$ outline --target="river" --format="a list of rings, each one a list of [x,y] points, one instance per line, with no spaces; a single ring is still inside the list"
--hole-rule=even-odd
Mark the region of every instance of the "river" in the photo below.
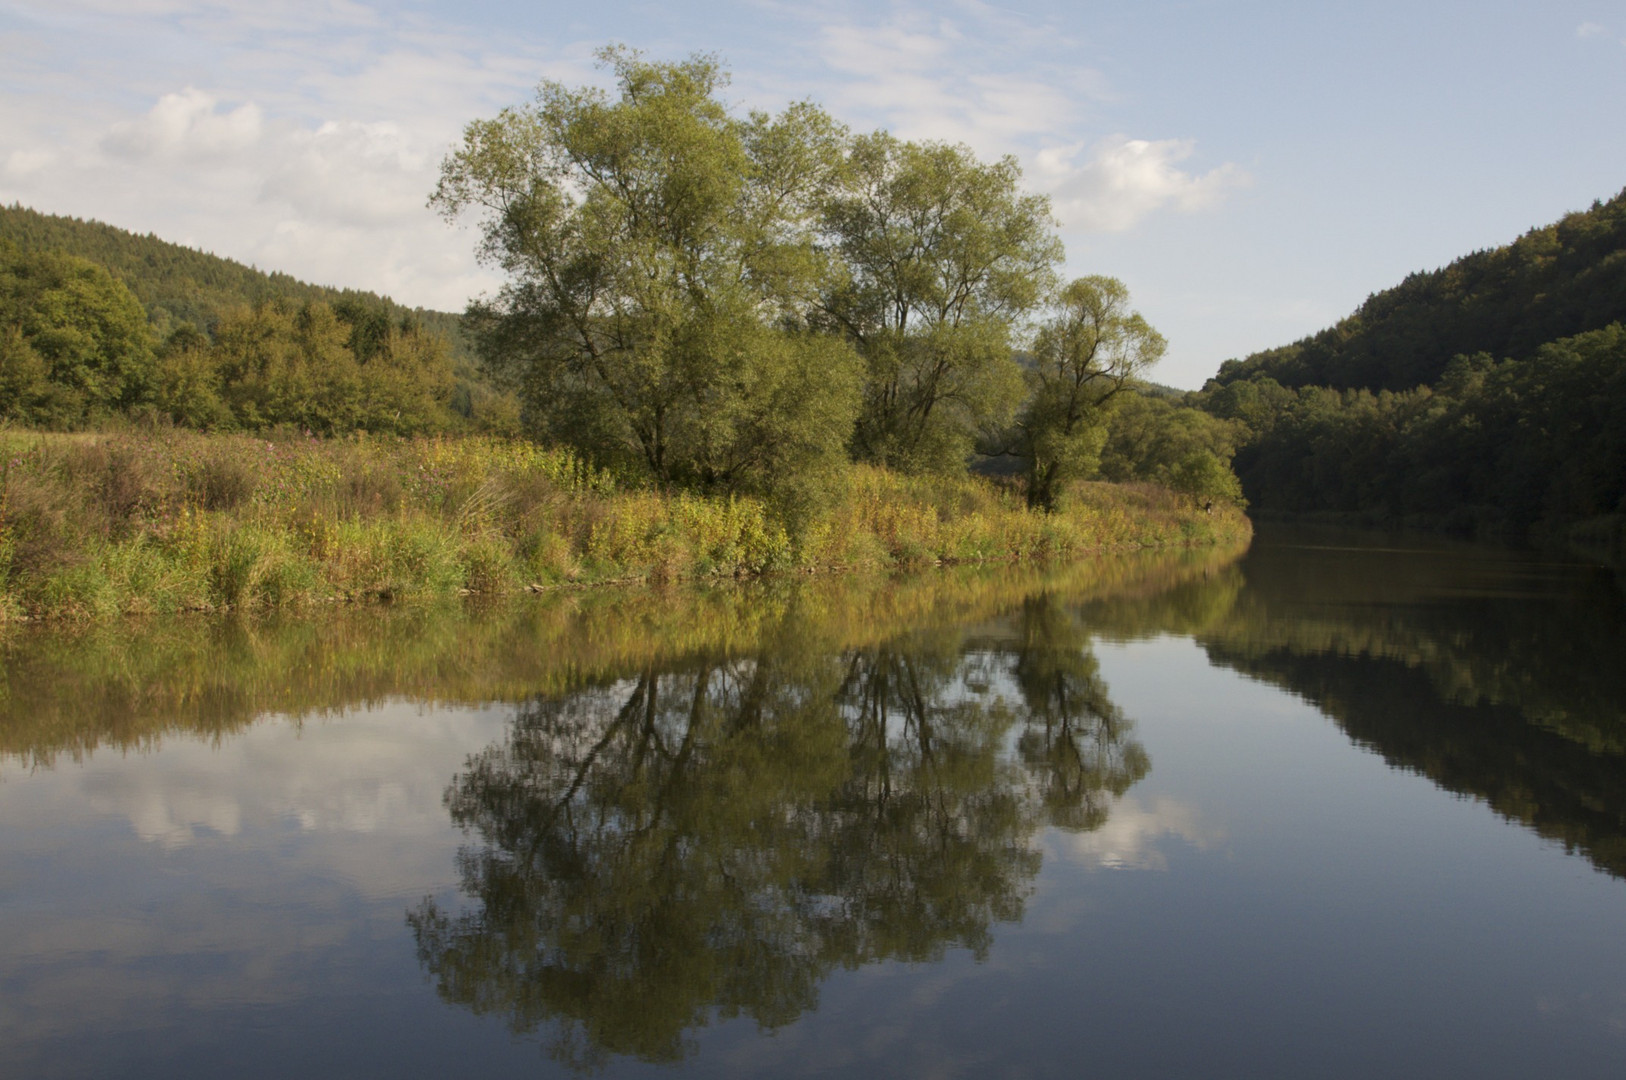
[[[1044,570],[935,571],[904,578],[800,577],[693,589],[589,590],[480,606],[348,609],[266,619],[198,618],[0,631],[0,1076],[36,1077],[661,1075],[1263,1077],[1617,1077],[1626,1058],[1626,605],[1611,576],[1552,556],[1442,541],[1263,526],[1249,551],[1149,553]]]

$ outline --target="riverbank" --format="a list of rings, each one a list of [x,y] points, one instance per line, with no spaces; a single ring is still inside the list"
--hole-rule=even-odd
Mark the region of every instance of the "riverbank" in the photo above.
[[[0,431],[0,620],[291,607],[306,604],[502,593],[617,582],[690,580],[763,574],[1073,558],[1102,550],[1239,544],[1252,532],[1246,516],[1230,506],[1207,512],[1188,497],[1145,485],[1082,484],[1052,514],[1030,511],[1018,493],[977,476],[909,477],[858,465],[842,473],[827,504],[792,527],[760,500],[622,489],[566,451],[495,439],[268,439],[170,430],[151,434],[47,434]]]

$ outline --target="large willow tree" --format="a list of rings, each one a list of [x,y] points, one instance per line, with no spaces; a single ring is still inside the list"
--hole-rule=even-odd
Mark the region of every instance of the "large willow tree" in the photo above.
[[[469,309],[481,353],[490,369],[513,379],[543,435],[578,447],[604,464],[657,481],[711,489],[795,493],[842,459],[858,405],[860,362],[842,338],[810,332],[804,316],[827,271],[811,228],[815,212],[841,160],[842,132],[822,111],[803,103],[775,115],[734,116],[718,96],[727,79],[714,59],[700,55],[676,64],[646,62],[634,51],[612,48],[599,55],[615,74],[617,93],[544,82],[532,104],[468,125],[462,144],[446,160],[432,202],[451,218],[473,207],[481,215],[482,256],[510,277],[499,294]]]
[[[1023,319],[1042,301],[1063,253],[1045,197],[1021,192],[1021,171],[1013,158],[981,163],[967,147],[938,143],[915,144],[879,132],[852,140],[839,186],[825,204],[822,227],[840,257],[839,273],[822,299],[822,313],[851,339],[867,363],[865,398],[853,443],[857,457],[910,470],[963,469],[979,432],[1007,424],[1024,397],[1023,375],[1013,355],[1015,333]]]

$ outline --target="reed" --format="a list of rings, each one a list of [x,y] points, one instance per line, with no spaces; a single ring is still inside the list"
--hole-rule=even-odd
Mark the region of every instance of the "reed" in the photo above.
[[[1188,498],[1148,485],[1079,484],[1048,514],[1028,509],[1019,491],[976,476],[906,476],[862,465],[844,469],[825,505],[791,515],[755,498],[624,488],[570,452],[518,441],[476,437],[420,439],[256,437],[169,430],[155,433],[55,434],[0,431],[0,620],[289,607],[335,601],[423,599],[625,581],[668,581],[747,576],[776,571],[879,570],[919,565],[1069,559],[1109,549],[1236,544],[1251,532],[1246,517],[1229,506],[1206,512]]]

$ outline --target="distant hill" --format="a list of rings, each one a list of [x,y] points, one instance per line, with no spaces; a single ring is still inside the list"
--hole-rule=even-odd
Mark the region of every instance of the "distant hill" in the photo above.
[[[1267,376],[1286,387],[1323,386],[1339,390],[1403,390],[1436,383],[1455,356],[1487,353],[1494,359],[1526,359],[1545,343],[1599,329],[1626,319],[1626,192],[1528,233],[1506,246],[1472,253],[1439,270],[1411,274],[1399,286],[1371,295],[1355,313],[1334,326],[1295,343],[1224,363],[1214,381],[1221,385]]]
[[[129,288],[147,311],[149,319],[161,337],[185,322],[211,334],[225,312],[244,305],[254,306],[268,300],[321,301],[337,309],[351,306],[387,313],[390,322],[397,322],[411,313],[425,329],[445,339],[453,359],[461,368],[472,369],[474,357],[461,332],[461,315],[408,307],[371,292],[310,284],[283,273],[268,273],[226,258],[165,241],[152,234],[142,235],[100,222],[43,213],[15,204],[0,207],[0,244],[8,241],[25,251],[47,251],[74,255],[106,267]]]
[[[1206,410],[1244,429],[1233,464],[1248,500],[1259,512],[1563,539],[1584,548],[1589,555],[1626,568],[1626,196],[1626,192],[1529,233],[1504,247],[1468,255],[1435,272],[1413,274],[1397,287],[1376,294],[1340,324],[1293,344],[1227,363],[1193,401]]]
[[[0,422],[50,429],[95,426],[117,416],[166,417],[176,424],[213,430],[258,430],[280,426],[335,434],[357,430],[401,434],[469,430],[508,433],[518,429],[519,402],[484,375],[462,328],[462,315],[404,306],[372,292],[315,285],[103,223],[40,213],[16,204],[0,207]]]

